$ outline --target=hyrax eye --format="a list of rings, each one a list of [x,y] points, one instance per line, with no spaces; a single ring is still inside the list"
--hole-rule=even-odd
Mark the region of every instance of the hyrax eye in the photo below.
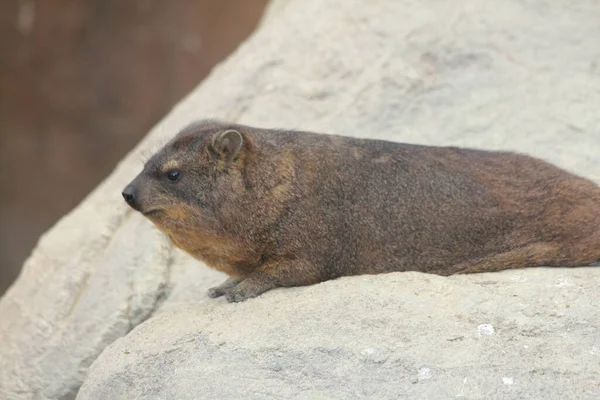
[[[172,170],[167,173],[167,178],[171,181],[177,181],[180,177],[180,171],[176,170]]]

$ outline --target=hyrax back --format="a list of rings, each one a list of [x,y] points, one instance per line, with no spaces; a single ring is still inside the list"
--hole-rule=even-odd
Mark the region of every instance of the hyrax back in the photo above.
[[[400,271],[418,271],[445,275],[539,266],[587,266],[600,258],[600,188],[592,182],[537,159],[521,154],[446,147],[431,147],[302,132],[277,131],[210,121],[189,125],[150,160],[123,193],[128,203],[146,216],[180,248],[209,265],[228,274],[231,278],[208,293],[213,298],[224,294],[229,301],[241,301],[280,286],[308,285],[342,276]]]

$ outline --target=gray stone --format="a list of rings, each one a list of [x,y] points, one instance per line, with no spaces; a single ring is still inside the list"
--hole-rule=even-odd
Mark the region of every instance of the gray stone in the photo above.
[[[307,399],[442,399],[453,398],[482,399],[498,398],[505,399],[597,399],[599,395],[600,352],[598,326],[600,310],[589,296],[598,292],[600,268],[556,270],[542,268],[446,278],[410,272],[376,276],[344,278],[308,287],[276,290],[239,304],[230,304],[223,300],[200,300],[193,306],[162,313],[139,326],[105,350],[92,366],[89,377],[79,392],[78,399]]]
[[[87,199],[42,237],[19,278],[0,302],[0,399],[73,399],[87,374],[77,399],[242,398],[246,399],[445,398],[600,398],[600,312],[596,301],[600,296],[600,268],[537,269],[445,278],[414,273],[345,278],[305,288],[279,289],[239,305],[206,298],[206,289],[224,277],[172,248],[144,218],[129,211],[119,195],[123,186],[141,169],[140,156],[158,147],[191,119],[216,118],[265,127],[295,128],[416,143],[517,150],[532,154],[600,182],[600,7],[595,0],[578,1],[508,0],[503,2],[384,0],[369,2],[349,0],[279,0],[254,35],[173,110]]]

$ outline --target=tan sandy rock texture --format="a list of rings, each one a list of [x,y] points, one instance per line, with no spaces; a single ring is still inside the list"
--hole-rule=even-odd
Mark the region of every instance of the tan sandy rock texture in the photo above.
[[[239,305],[206,298],[205,291],[224,277],[171,247],[150,223],[126,207],[120,195],[121,188],[141,169],[140,155],[158,147],[190,120],[209,117],[268,127],[296,128],[417,143],[517,150],[535,155],[600,182],[600,3],[594,0],[419,1],[413,0],[278,0],[254,35],[181,102],[87,199],[41,238],[18,280],[0,301],[0,399],[311,399],[449,399],[600,399],[600,268],[514,270],[497,273],[447,278],[411,273],[345,278],[309,287],[275,290]]]

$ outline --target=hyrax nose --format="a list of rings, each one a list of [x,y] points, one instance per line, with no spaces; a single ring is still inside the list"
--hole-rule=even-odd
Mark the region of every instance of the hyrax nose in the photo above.
[[[122,195],[125,201],[130,205],[132,205],[135,201],[135,197],[133,188],[131,186],[127,186],[122,193]]]

